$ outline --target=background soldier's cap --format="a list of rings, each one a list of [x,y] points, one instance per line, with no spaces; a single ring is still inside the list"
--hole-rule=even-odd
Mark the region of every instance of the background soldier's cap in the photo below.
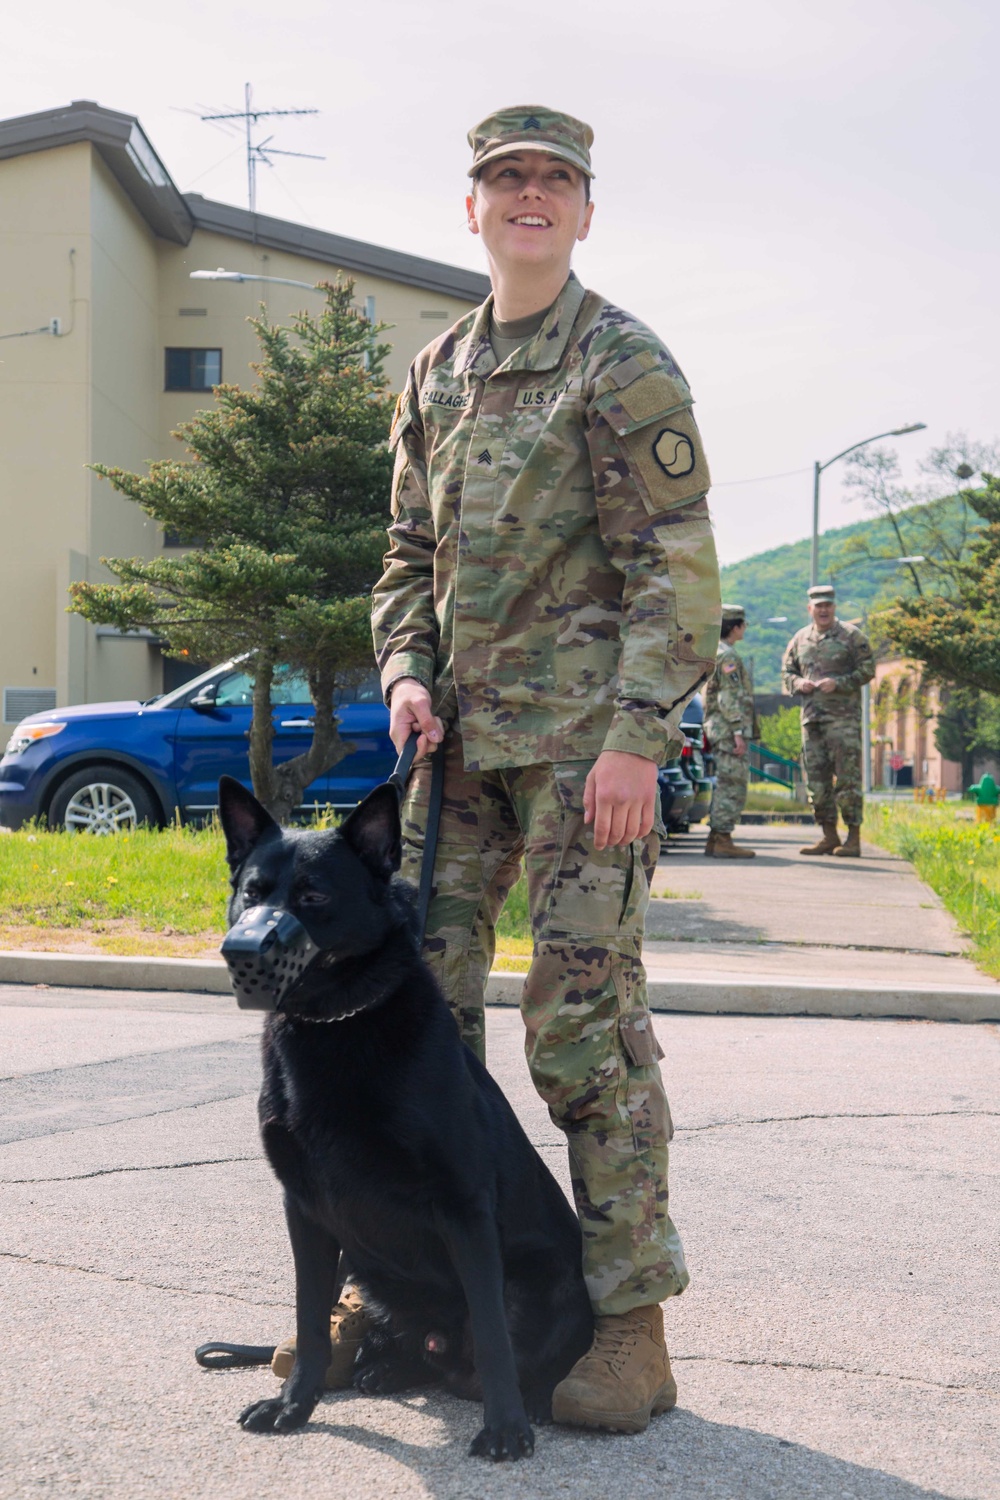
[[[745,611],[742,606],[730,604],[723,604],[721,619],[723,625],[731,625],[745,623]]]
[[[833,602],[835,599],[835,591],[833,585],[814,585],[808,589],[807,597],[812,602]]]
[[[540,150],[556,156],[575,166],[590,178],[594,176],[590,160],[590,147],[593,141],[593,132],[590,126],[568,115],[538,106],[516,106],[499,111],[488,117],[470,131],[467,138],[473,149],[473,163],[468,175],[473,178],[488,161],[502,155],[523,150]]]

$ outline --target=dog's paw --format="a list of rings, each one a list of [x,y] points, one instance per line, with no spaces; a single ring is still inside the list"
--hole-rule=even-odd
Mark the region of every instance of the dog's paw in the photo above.
[[[413,1384],[412,1375],[408,1369],[401,1369],[397,1361],[391,1359],[374,1360],[356,1367],[352,1379],[353,1386],[358,1390],[370,1395],[387,1395],[403,1390]]]
[[[534,1451],[534,1434],[526,1416],[506,1422],[485,1425],[472,1442],[469,1450],[470,1456],[484,1457],[496,1462],[509,1459],[516,1460],[524,1456],[530,1456]]]
[[[287,1402],[279,1397],[258,1401],[245,1408],[238,1417],[238,1422],[244,1430],[257,1433],[290,1431],[305,1426],[314,1410],[315,1402],[300,1401]]]

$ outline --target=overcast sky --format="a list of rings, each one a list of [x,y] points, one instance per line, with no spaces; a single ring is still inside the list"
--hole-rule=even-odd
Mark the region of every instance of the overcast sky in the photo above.
[[[468,128],[499,106],[522,103],[566,109],[594,126],[595,225],[575,264],[582,279],[653,326],[673,351],[692,385],[716,484],[712,499],[721,556],[727,562],[809,533],[812,464],[873,433],[919,419],[929,430],[898,441],[908,466],[957,428],[985,441],[1000,437],[995,74],[997,0],[548,0],[474,6],[467,0],[374,0],[348,5],[327,0],[175,0],[153,7],[112,0],[49,0],[43,15],[30,5],[5,9],[3,110],[11,117],[85,98],[137,115],[179,188],[245,206],[246,175],[240,140],[198,120],[198,112],[241,107],[244,81],[251,80],[259,108],[318,107],[319,115],[273,122],[275,146],[325,156],[259,172],[260,211],[459,265],[485,270],[480,246],[464,225]],[[832,469],[824,481],[823,524],[837,525],[858,517]]]

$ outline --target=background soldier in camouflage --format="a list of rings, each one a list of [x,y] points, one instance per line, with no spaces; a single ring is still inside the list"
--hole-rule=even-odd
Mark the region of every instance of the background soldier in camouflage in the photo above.
[[[420,749],[445,755],[444,803],[425,950],[469,1044],[483,1056],[483,1008],[497,916],[524,864],[535,947],[521,1002],[531,1079],[568,1140],[573,1184],[584,1237],[584,1269],[598,1318],[594,1347],[555,1391],[557,1420],[636,1431],[677,1399],[664,1341],[660,1301],[683,1290],[689,1277],[667,1204],[668,1113],[647,1002],[640,941],[656,855],[657,766],[679,746],[680,707],[712,666],[719,625],[718,571],[706,500],[709,477],[684,375],[654,332],[579,283],[568,268],[573,245],[589,233],[590,127],[534,106],[501,111],[471,132],[473,192],[467,201],[470,229],[483,237],[494,287],[490,298],[417,356],[400,399],[392,433],[396,462],[389,549],[374,597],[374,638],[397,748],[417,729]],[[415,772],[405,812],[408,869],[420,866],[429,771],[425,762]]]
[[[704,727],[715,762],[716,779],[709,816],[710,829],[704,852],[706,856],[722,858],[754,858],[756,852],[733,842],[732,833],[740,819],[747,797],[749,743],[755,732],[754,694],[749,669],[735,648],[744,637],[747,626],[742,606],[723,605],[721,631],[715,666],[705,689]]]
[[[860,827],[863,817],[861,687],[875,675],[875,664],[869,642],[859,629],[836,619],[834,588],[817,584],[807,591],[812,624],[798,631],[786,649],[783,662],[784,691],[802,698],[803,764],[815,820],[822,826],[822,838],[814,845],[801,849],[802,854],[860,857]],[[837,806],[849,830],[847,840],[841,845],[837,830]]]

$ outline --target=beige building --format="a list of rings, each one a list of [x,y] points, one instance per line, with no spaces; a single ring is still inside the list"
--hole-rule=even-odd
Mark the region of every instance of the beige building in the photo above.
[[[315,284],[342,271],[355,279],[358,302],[391,327],[388,374],[397,389],[415,352],[487,295],[487,277],[179,192],[136,119],[81,100],[65,108],[0,123],[0,676],[5,724],[58,705],[149,697],[181,679],[152,641],[119,636],[65,612],[69,582],[107,578],[100,556],[153,556],[165,543],[155,524],[86,467],[96,461],[141,472],[150,460],[181,453],[170,431],[212,402],[211,386],[221,380],[249,384],[257,345],[246,321],[264,301],[270,319],[285,323],[297,309],[321,307],[320,295],[287,285],[190,280],[191,271],[218,268]]]
[[[895,658],[878,662],[871,692],[872,780],[874,788],[893,785],[892,755],[902,757],[903,764],[895,776],[900,785],[956,792],[963,791],[961,764],[943,756],[935,745],[935,732],[941,705],[939,685],[923,681],[923,664],[910,660]]]

